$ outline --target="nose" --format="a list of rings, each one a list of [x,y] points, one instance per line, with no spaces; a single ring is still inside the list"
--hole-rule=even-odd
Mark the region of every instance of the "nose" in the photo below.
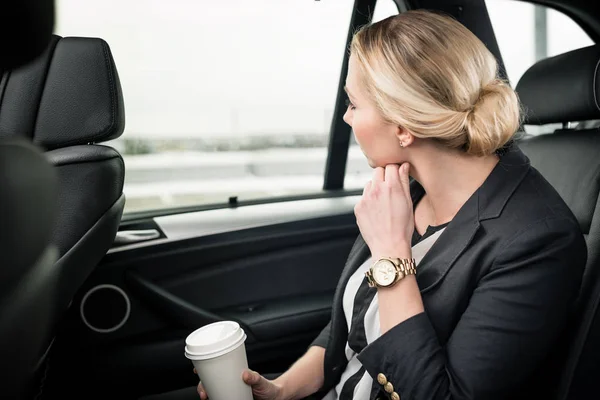
[[[345,121],[348,125],[352,126],[351,111],[348,107],[343,117],[344,123]]]

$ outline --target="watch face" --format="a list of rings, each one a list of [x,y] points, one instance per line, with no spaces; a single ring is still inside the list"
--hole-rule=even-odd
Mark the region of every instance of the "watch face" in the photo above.
[[[372,267],[373,278],[378,285],[383,286],[387,286],[391,285],[394,281],[396,277],[396,269],[394,265],[391,261],[385,260],[380,260]]]

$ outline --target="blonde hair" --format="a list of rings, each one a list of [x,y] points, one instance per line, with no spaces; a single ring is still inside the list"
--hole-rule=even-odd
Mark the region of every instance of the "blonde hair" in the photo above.
[[[364,87],[385,119],[407,129],[417,138],[434,138],[450,148],[463,149],[469,154],[480,156],[492,154],[510,141],[519,126],[520,107],[516,93],[506,82],[498,78],[496,59],[479,39],[464,26],[450,17],[428,11],[416,10],[406,12],[362,28],[355,34],[351,46],[351,52],[357,60]]]

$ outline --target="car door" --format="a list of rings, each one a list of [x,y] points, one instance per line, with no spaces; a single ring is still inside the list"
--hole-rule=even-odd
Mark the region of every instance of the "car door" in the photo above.
[[[352,32],[370,20],[375,0],[328,2],[298,0],[291,4],[272,1],[178,2],[150,2],[144,10],[117,1],[99,2],[93,12],[73,0],[59,0],[57,6],[59,35],[101,36],[110,44],[123,85],[128,123],[123,139],[112,144],[123,153],[127,172],[125,190],[128,204],[115,243],[73,302],[54,347],[48,388],[53,395],[67,397],[84,391],[93,397],[133,398],[198,384],[183,350],[185,337],[197,328],[219,320],[237,320],[248,335],[246,346],[250,367],[263,373],[281,373],[302,354],[329,320],[332,299],[345,259],[358,234],[353,208],[371,171],[342,118],[346,108],[343,89],[348,61],[347,45]],[[374,18],[379,19],[399,12],[395,1],[379,0]],[[81,15],[113,14],[112,22],[82,23]],[[136,26],[126,23],[136,17]]]

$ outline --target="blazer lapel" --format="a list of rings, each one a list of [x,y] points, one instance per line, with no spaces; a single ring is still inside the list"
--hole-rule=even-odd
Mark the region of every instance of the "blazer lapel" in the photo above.
[[[361,235],[359,235],[354,244],[350,252],[340,278],[337,285],[333,300],[332,317],[332,321],[340,321],[344,322],[342,306],[343,293],[350,278],[359,266],[367,259],[370,254],[370,251],[366,243],[363,239]]]
[[[470,197],[421,261],[417,268],[417,280],[422,293],[429,291],[437,285],[445,276],[461,254],[466,250],[478,231],[481,221],[498,217],[507,202],[530,169],[529,161],[515,144],[507,153],[501,156],[499,162],[480,188]]]
[[[370,251],[363,238],[359,235],[354,244],[350,252],[335,291],[332,307],[331,324],[329,335],[329,339],[325,354],[325,381],[323,387],[328,388],[332,387],[339,376],[345,360],[344,351],[348,331],[348,327],[344,317],[342,301],[344,291],[349,280],[352,275],[356,270],[370,255]]]
[[[426,292],[432,289],[436,284],[440,282],[460,255],[466,249],[479,228],[480,224],[477,215],[477,195],[469,199],[423,258],[417,267],[417,280],[422,293]]]

